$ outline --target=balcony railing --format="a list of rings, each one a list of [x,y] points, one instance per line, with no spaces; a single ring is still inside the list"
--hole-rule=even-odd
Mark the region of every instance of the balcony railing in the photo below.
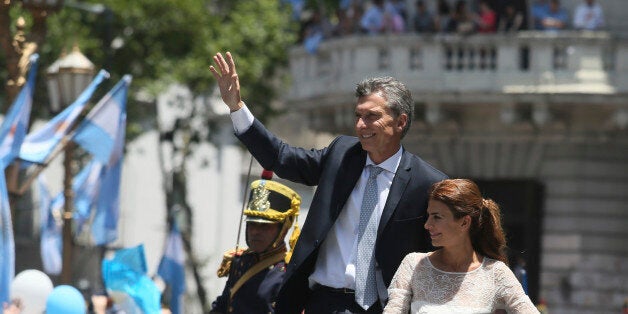
[[[325,95],[351,95],[357,82],[366,77],[391,75],[405,82],[413,92],[444,94],[469,92],[495,94],[574,94],[615,95],[628,92],[628,40],[614,38],[607,32],[574,32],[561,33],[523,32],[512,34],[479,35],[464,37],[453,35],[424,36],[416,34],[344,37],[331,39],[322,43],[315,54],[308,53],[301,47],[295,47],[291,52],[290,60],[293,83],[289,99],[295,100],[312,99]]]

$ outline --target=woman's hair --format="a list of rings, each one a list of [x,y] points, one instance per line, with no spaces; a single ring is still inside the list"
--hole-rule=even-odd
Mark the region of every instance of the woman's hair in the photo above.
[[[475,251],[484,256],[501,261],[507,264],[506,245],[505,234],[501,225],[501,216],[499,206],[492,200],[483,198],[478,186],[472,181],[467,179],[447,179],[433,184],[429,193],[430,199],[440,201],[447,205],[452,212],[455,219],[459,219],[467,215],[471,217],[471,223],[469,231],[472,245]]]

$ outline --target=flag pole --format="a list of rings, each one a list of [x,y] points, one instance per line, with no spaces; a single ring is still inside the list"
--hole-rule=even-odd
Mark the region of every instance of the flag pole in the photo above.
[[[251,154],[250,162],[247,175],[246,182],[243,195],[243,200],[240,217],[239,221],[239,225],[237,235],[235,250],[236,254],[237,254],[239,247],[239,245],[241,230],[243,220],[244,212],[246,205],[246,201],[249,183],[253,161],[253,157]]]
[[[20,187],[17,192],[18,195],[23,195],[27,188],[31,185],[34,180],[43,170],[47,168],[48,164],[62,152],[65,151],[65,148],[70,142],[69,138],[75,133],[73,132],[62,138],[59,144],[55,149],[55,150],[43,164],[38,164],[35,170],[29,175],[24,183]]]

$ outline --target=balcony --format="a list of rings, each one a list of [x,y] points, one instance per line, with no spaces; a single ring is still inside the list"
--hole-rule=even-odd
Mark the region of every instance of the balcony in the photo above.
[[[352,134],[353,122],[354,91],[356,83],[365,77],[391,75],[405,82],[412,92],[417,106],[413,138],[419,134],[434,139],[434,132],[444,132],[448,139],[462,131],[481,134],[480,138],[486,138],[487,132],[499,136],[517,136],[542,132],[550,139],[564,140],[566,136],[585,140],[600,137],[600,133],[622,131],[628,129],[628,111],[625,105],[628,94],[628,59],[620,57],[628,54],[628,39],[618,39],[606,32],[588,32],[570,31],[558,33],[530,32],[510,34],[480,35],[465,37],[450,35],[421,36],[416,34],[344,37],[322,42],[316,54],[309,54],[301,47],[293,48],[290,57],[292,84],[287,100],[290,105],[308,116],[309,127],[317,131]]]
[[[316,54],[309,54],[300,46],[291,51],[291,72],[294,82],[288,99],[309,106],[308,99],[316,99],[315,103],[321,105],[320,99],[341,95],[352,96],[355,84],[363,78],[370,76],[392,75],[407,83],[414,95],[423,95],[427,98],[452,99],[452,94],[476,94],[482,98],[497,95],[520,94],[610,96],[628,92],[628,60],[618,57],[628,54],[628,39],[617,40],[606,32],[573,32],[556,33],[534,32],[521,32],[513,34],[480,35],[465,37],[450,35],[423,36],[415,34],[370,36],[356,36],[332,39],[321,44]]]

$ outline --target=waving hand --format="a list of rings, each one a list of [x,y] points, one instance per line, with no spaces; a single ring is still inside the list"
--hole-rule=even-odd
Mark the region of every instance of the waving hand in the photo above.
[[[243,105],[241,98],[239,80],[233,58],[230,52],[226,52],[226,60],[221,53],[217,53],[213,58],[214,61],[219,71],[214,66],[210,66],[210,70],[216,79],[219,87],[222,99],[232,112],[240,109]]]

